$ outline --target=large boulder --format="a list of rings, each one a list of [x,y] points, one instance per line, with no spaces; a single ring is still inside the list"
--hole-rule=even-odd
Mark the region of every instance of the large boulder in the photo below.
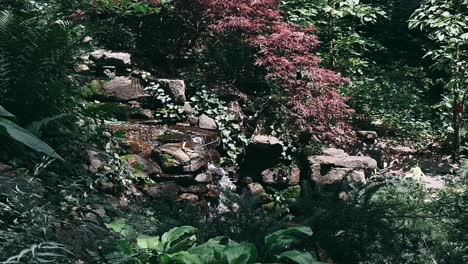
[[[157,83],[165,90],[169,93],[170,96],[174,99],[177,104],[184,105],[185,101],[186,101],[185,90],[186,88],[185,83],[183,80],[171,79],[157,79]]]
[[[321,186],[339,184],[346,179],[354,182],[365,183],[365,176],[369,176],[373,170],[377,169],[377,162],[372,158],[361,156],[350,156],[340,151],[332,149],[323,151],[327,154],[323,155],[309,157],[309,161],[311,174],[311,180]],[[333,154],[335,155],[328,155]]]
[[[103,84],[103,92],[102,96],[106,99],[113,101],[124,102],[135,100],[140,101],[145,99],[150,96],[144,92],[142,84],[140,80],[132,77],[123,76],[119,76]]]
[[[275,137],[266,135],[254,135],[251,139],[247,147],[246,152],[245,163],[243,166],[243,173],[254,177],[260,174],[264,170],[268,168],[274,167],[278,164],[281,159],[282,155],[283,147],[279,139]]]
[[[195,172],[208,165],[208,155],[207,151],[202,144],[191,141],[176,143],[170,143],[159,146],[153,149],[152,156],[160,165],[164,172],[173,173],[182,172],[191,173]]]
[[[96,65],[105,66],[125,67],[129,67],[131,64],[131,56],[129,53],[119,52],[115,52],[107,50],[96,50],[89,55],[89,57]]]

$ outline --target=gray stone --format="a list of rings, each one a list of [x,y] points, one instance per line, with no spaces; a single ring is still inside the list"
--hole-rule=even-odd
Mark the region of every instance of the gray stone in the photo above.
[[[344,150],[340,149],[332,148],[326,148],[325,150],[324,148],[322,155],[328,156],[341,157],[345,157],[349,155],[347,154],[346,154]]]
[[[210,130],[215,130],[217,129],[217,125],[215,121],[215,120],[204,114],[202,114],[199,118],[198,125],[200,128]]]
[[[205,172],[207,173],[203,173],[199,174],[195,177],[195,181],[201,183],[208,183],[212,181],[213,179],[212,175],[213,174]]]
[[[199,199],[198,195],[190,193],[183,193],[177,196],[177,198],[178,201],[188,200],[189,201],[197,202]]]
[[[113,101],[125,102],[133,100],[141,100],[149,97],[150,96],[143,91],[143,87],[141,81],[135,78],[121,76],[113,79],[107,82],[103,86],[104,94],[103,96]]]
[[[194,108],[193,108],[189,102],[185,102],[183,107],[184,113],[189,114],[187,115],[194,114],[197,112]]]
[[[142,176],[147,177],[155,176],[161,174],[161,169],[158,164],[155,163],[155,162],[140,155],[132,154],[134,155],[130,155],[122,157],[124,159],[134,168],[136,174],[138,174]]]
[[[328,155],[333,153],[337,156],[324,155],[308,157],[311,168],[311,180],[321,185],[331,185],[340,183],[347,177],[353,181],[351,182],[357,182],[364,183],[366,175],[370,175],[372,171],[377,168],[377,161],[371,158],[360,156],[352,156],[344,155],[344,151],[335,150],[327,151]]]
[[[100,64],[108,66],[111,66],[126,67],[131,65],[131,55],[128,53],[119,52],[115,52],[107,50],[96,50],[90,54],[89,58],[95,62],[96,64]]]
[[[104,152],[94,149],[90,149],[92,150],[87,150],[88,158],[89,160],[87,169],[92,173],[95,173],[99,171],[103,170],[104,167],[108,165],[110,160],[111,160],[111,156],[108,154]]]
[[[194,142],[189,141],[189,142],[174,143],[170,143],[159,146],[152,150],[152,155],[155,160],[159,163],[164,172],[172,173],[170,172],[195,172],[202,168],[207,166],[208,162],[208,155],[206,150],[201,144]]]
[[[164,90],[164,87],[166,91],[170,93],[171,97],[174,99],[177,104],[183,105],[186,100],[185,91],[185,87],[186,89],[185,82],[182,80],[170,79],[158,79],[157,82],[161,85]]]
[[[145,185],[144,187],[144,191],[147,196],[154,198],[175,198],[180,188],[176,183],[172,182],[162,182],[160,183],[150,183]]]

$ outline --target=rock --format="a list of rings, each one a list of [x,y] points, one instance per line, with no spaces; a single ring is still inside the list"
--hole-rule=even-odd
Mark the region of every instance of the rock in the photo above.
[[[196,182],[203,183],[207,183],[212,182],[213,178],[211,173],[207,172],[199,174],[195,177],[194,181],[195,180]]]
[[[206,115],[202,114],[199,118],[198,125],[200,128],[210,130],[215,130],[217,129],[217,125],[215,120],[211,118]]]
[[[89,160],[87,169],[92,173],[95,173],[99,171],[103,170],[104,167],[108,165],[110,160],[111,160],[111,156],[108,154],[104,152],[94,149],[90,149],[92,150],[87,150],[88,158]]]
[[[87,66],[89,65],[83,64],[78,64],[77,66],[76,64],[74,68],[75,72],[80,73],[88,72],[91,69]]]
[[[121,67],[129,67],[131,64],[131,55],[128,53],[119,52],[115,52],[107,50],[96,50],[90,54],[89,58],[93,61],[98,65],[112,66]]]
[[[281,145],[281,143],[277,137],[266,135],[254,135],[251,139],[250,143],[251,145],[266,148],[270,148],[268,147],[274,146]]]
[[[154,117],[153,113],[151,110],[147,109],[135,109],[137,110],[133,111],[130,117],[130,118],[135,119],[140,119],[138,120],[145,119],[143,120],[153,119]]]
[[[365,184],[367,182],[366,180],[366,176],[364,171],[360,170],[356,171],[352,171],[349,175],[348,173],[348,180],[353,183]]]
[[[256,176],[260,174],[264,169],[275,167],[281,159],[282,155],[283,147],[281,143],[278,138],[272,136],[262,135],[254,135],[251,139],[246,149],[246,153],[245,162],[242,167],[241,175],[249,175]]]
[[[104,94],[102,96],[112,101],[126,102],[128,101],[135,100],[140,101],[148,98],[150,96],[143,91],[143,86],[141,83],[141,81],[135,78],[129,77],[120,76],[113,79],[109,81],[103,85]]]
[[[183,107],[184,113],[189,114],[187,115],[194,114],[197,112],[194,108],[193,108],[189,102],[185,102]]]
[[[126,160],[134,169],[137,176],[149,177],[154,176],[161,174],[161,169],[158,164],[153,161],[143,157],[139,155],[126,155],[128,156],[123,156],[122,159]]]
[[[172,199],[176,197],[180,187],[175,183],[173,182],[162,182],[160,183],[150,183],[145,185],[144,187],[144,191],[147,196],[154,198],[172,198]]]
[[[188,193],[201,194],[209,192],[207,186],[199,184],[198,185],[194,185],[187,187],[184,188],[184,187],[181,188],[181,192]]]
[[[197,202],[199,199],[198,195],[193,194],[189,193],[183,193],[179,195],[178,194],[177,199],[178,201],[185,200],[194,201],[192,202]]]
[[[263,187],[260,183],[252,182],[254,183],[247,184],[248,188],[252,194],[258,194],[265,193],[265,191]]]
[[[205,149],[201,144],[190,141],[186,142],[176,143],[170,143],[159,146],[153,149],[152,155],[155,160],[159,163],[164,171],[169,173],[174,172],[195,172],[202,168],[207,166],[208,162],[208,157],[207,153]]]
[[[374,141],[378,139],[378,135],[376,131],[357,131],[356,134],[360,140],[369,141]]]
[[[161,79],[158,79],[157,82],[158,83],[162,86],[162,88],[166,90],[175,101],[178,104],[183,105],[186,100],[185,91],[185,82],[182,80]]]
[[[289,181],[289,169],[287,168],[270,168],[272,169],[267,169],[262,172],[261,174],[263,182],[264,183],[272,185],[283,184],[288,183]]]
[[[99,251],[96,241],[103,241],[110,236],[110,231],[102,225],[91,221],[87,221],[84,223],[74,223],[64,220],[62,221],[58,221],[54,226],[54,234],[61,243],[66,244],[68,249],[73,252],[75,257],[81,259],[85,263],[93,263],[95,260],[95,256],[91,253]],[[103,242],[98,245],[104,244],[107,246],[112,246],[106,242]]]
[[[349,155],[347,154],[346,154],[344,150],[340,149],[330,148],[326,148],[325,150],[324,148],[322,155],[328,156],[341,157],[345,157]]]
[[[0,163],[0,173],[5,172],[7,172],[11,170],[12,168],[12,167],[6,164]]]
[[[289,181],[289,185],[298,185],[300,182],[301,171],[299,167],[295,166],[292,168],[291,168]]]
[[[194,116],[189,116],[188,118],[188,122],[193,126],[194,126],[198,125],[199,119],[198,117]]]
[[[348,176],[355,182],[365,182],[365,176],[370,175],[371,172],[377,168],[377,162],[372,158],[360,156],[346,156],[340,151],[334,151],[337,156],[322,155],[320,156],[313,156],[308,158],[311,168],[311,180],[320,185],[334,185],[340,183]]]
[[[272,168],[264,170],[261,174],[263,182],[267,184],[275,185],[282,184],[295,185],[299,184],[300,180],[300,170],[298,167],[288,168],[278,167],[280,168]]]

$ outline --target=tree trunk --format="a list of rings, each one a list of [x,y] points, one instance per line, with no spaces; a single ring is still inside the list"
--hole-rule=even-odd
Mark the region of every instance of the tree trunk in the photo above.
[[[461,142],[461,130],[462,114],[463,106],[459,99],[459,95],[457,93],[454,97],[453,106],[453,127],[454,131],[453,140],[453,151],[454,159],[456,160],[460,159],[459,158]]]

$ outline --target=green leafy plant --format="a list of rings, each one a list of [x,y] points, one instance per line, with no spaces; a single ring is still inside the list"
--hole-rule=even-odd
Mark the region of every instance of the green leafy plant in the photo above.
[[[11,121],[5,118],[11,118],[15,116],[8,112],[4,108],[0,106],[0,134],[2,134],[10,137],[16,141],[25,145],[31,149],[35,151],[43,153],[51,157],[63,160],[63,158],[59,155],[47,144],[35,136],[35,135]]]
[[[102,13],[107,12],[114,13],[118,15],[147,15],[156,14],[160,12],[162,7],[165,3],[171,1],[163,0],[123,0],[119,1],[107,0],[97,0],[91,4],[96,8],[98,12]]]
[[[136,239],[136,246],[135,250],[142,250],[146,251],[148,255],[143,257],[151,259],[156,256],[155,263],[168,264],[182,263],[195,264],[223,263],[228,264],[271,263],[283,263],[284,261],[301,264],[307,264],[320,263],[309,252],[294,249],[303,237],[312,236],[312,231],[309,227],[297,226],[275,232],[265,237],[264,246],[259,254],[256,247],[253,244],[245,242],[238,243],[226,237],[218,237],[210,239],[206,242],[201,244],[196,244],[196,229],[190,226],[182,226],[176,227],[163,234],[161,237],[157,236],[138,235]],[[115,231],[122,232],[126,225],[119,221],[106,225]]]
[[[242,122],[238,116],[230,111],[225,102],[222,101],[213,94],[204,89],[199,91],[193,96],[190,99],[195,105],[197,111],[205,113],[210,116],[214,117],[218,126],[218,128],[221,132],[222,148],[227,156],[222,158],[222,163],[229,164],[236,164],[240,156],[244,151],[248,141],[245,134],[242,130]]]
[[[462,138],[463,108],[465,107],[468,91],[467,87],[468,71],[468,27],[466,19],[468,12],[468,2],[459,0],[426,0],[421,3],[420,8],[415,11],[409,22],[409,27],[413,29],[419,29],[425,32],[435,45],[432,49],[427,52],[425,56],[430,56],[434,62],[433,67],[438,70],[445,72],[446,88],[449,96],[452,100],[451,109],[452,115],[453,141],[453,151],[456,158],[458,158]]]

